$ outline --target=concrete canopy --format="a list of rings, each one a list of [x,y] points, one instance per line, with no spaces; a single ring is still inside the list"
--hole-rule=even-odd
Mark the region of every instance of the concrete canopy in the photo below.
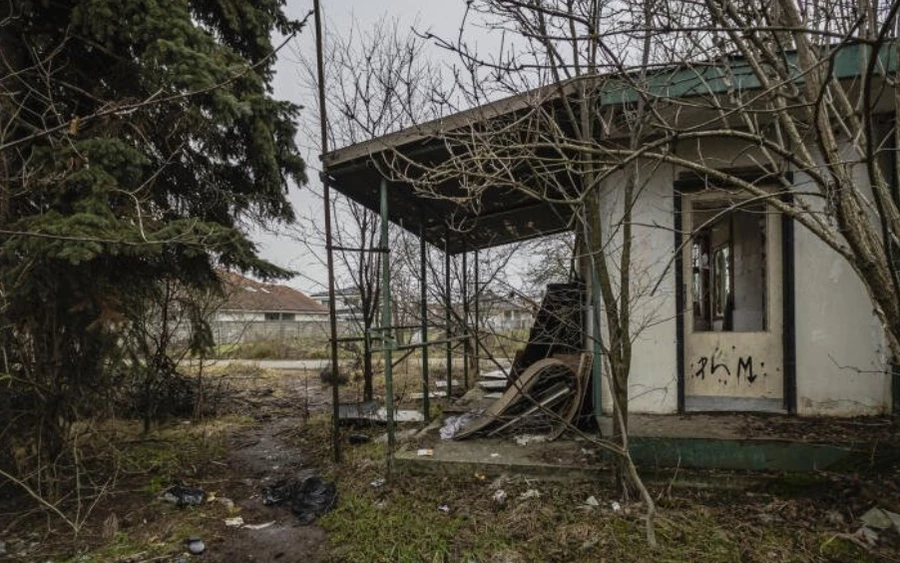
[[[555,85],[465,111],[440,119],[330,152],[322,157],[332,187],[352,200],[375,212],[379,211],[381,179],[388,181],[389,217],[391,221],[417,235],[423,233],[427,242],[452,254],[491,247],[565,231],[571,228],[573,207],[558,200],[554,202],[530,196],[523,190],[499,187],[482,191],[475,202],[467,191],[464,177],[448,175],[437,185],[416,185],[391,173],[391,162],[413,169],[424,169],[452,158],[452,150],[444,137],[498,117],[533,107],[536,99],[551,100],[561,88]]]
[[[536,176],[523,170],[521,183],[525,191],[506,187],[480,191],[477,202],[473,203],[466,188],[464,175],[442,174],[439,184],[417,185],[402,174],[391,173],[391,164],[421,169],[451,160],[459,147],[447,141],[455,135],[466,135],[491,121],[540,107],[557,116],[562,115],[561,100],[586,88],[594,93],[596,111],[631,105],[642,97],[664,103],[656,109],[671,119],[668,125],[695,125],[718,114],[708,106],[691,102],[738,90],[747,92],[760,89],[760,83],[749,64],[742,57],[731,57],[727,63],[688,63],[654,69],[639,89],[632,73],[615,73],[578,78],[550,85],[330,152],[321,157],[332,188],[376,213],[379,209],[379,189],[383,178],[388,182],[389,220],[417,235],[422,234],[427,242],[452,254],[491,247],[573,229],[574,205],[565,203],[566,198],[579,192],[578,178],[568,178],[571,191],[538,198],[528,193],[547,193],[547,189],[534,185]],[[841,80],[858,78],[862,70],[860,64],[861,50],[872,50],[868,46],[856,44],[835,45],[832,73]],[[878,51],[881,62],[892,72],[897,68],[897,52],[889,48]],[[628,132],[614,129],[604,131],[604,141],[613,142]],[[788,52],[786,57],[791,68],[796,69],[796,53]],[[570,129],[562,118],[555,124],[562,130]],[[805,78],[798,71],[796,80],[799,84]]]

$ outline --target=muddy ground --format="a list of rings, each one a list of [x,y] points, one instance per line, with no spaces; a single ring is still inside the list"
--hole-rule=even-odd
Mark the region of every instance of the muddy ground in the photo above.
[[[315,372],[236,369],[222,376],[212,415],[203,421],[172,420],[145,436],[136,422],[108,421],[94,429],[96,470],[81,477],[93,479],[102,494],[57,505],[78,528],[78,533],[16,489],[0,484],[0,561],[87,563],[205,562],[456,562],[499,563],[597,561],[823,562],[900,561],[900,531],[878,530],[876,539],[860,533],[860,516],[874,505],[900,513],[900,467],[886,467],[845,475],[825,474],[773,476],[756,488],[737,490],[680,489],[664,484],[651,487],[659,512],[656,522],[660,548],[649,548],[645,538],[645,506],[622,501],[610,482],[551,484],[515,478],[496,480],[476,474],[455,477],[403,476],[374,487],[370,484],[384,475],[385,447],[376,443],[383,427],[347,428],[344,434],[364,434],[373,440],[360,446],[343,442],[345,462],[337,466],[331,460],[329,421],[330,389],[321,385]],[[316,474],[336,482],[340,498],[337,508],[305,527],[288,508],[263,505],[264,488],[280,481]],[[159,499],[160,493],[173,483],[201,487],[215,499],[196,507],[178,508]],[[888,442],[895,438],[886,421],[851,421],[847,432],[877,429]],[[183,556],[187,537],[201,537],[207,550],[200,556]],[[808,423],[793,423],[779,432],[820,435],[822,430]],[[226,519],[237,517],[259,529],[227,527]],[[345,401],[357,398],[358,389],[353,384],[343,390]],[[116,482],[101,479],[115,466]],[[504,490],[505,502],[496,502],[497,490]],[[754,417],[754,425],[768,422]]]
[[[117,436],[110,441],[120,456],[131,459],[113,487],[107,487],[76,534],[59,519],[50,517],[8,484],[0,489],[0,561],[123,562],[177,561],[186,551],[183,540],[199,536],[207,548],[201,560],[211,562],[268,561],[322,561],[326,551],[326,533],[316,525],[302,526],[287,507],[263,505],[264,488],[285,479],[301,479],[318,471],[297,440],[308,420],[330,406],[330,389],[320,386],[317,373],[302,371],[264,372],[253,370],[233,375],[227,389],[217,388],[217,409],[222,416],[204,422],[169,421],[148,436],[134,435],[133,424],[103,427]],[[214,499],[198,507],[175,507],[159,499],[160,492],[173,483],[202,488]],[[226,527],[225,519],[240,516],[246,525],[268,525],[260,529]],[[61,503],[60,507],[72,521],[78,522],[72,503]]]

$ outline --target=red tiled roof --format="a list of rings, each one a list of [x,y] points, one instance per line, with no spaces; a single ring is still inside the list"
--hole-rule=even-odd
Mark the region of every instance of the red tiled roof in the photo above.
[[[226,272],[220,271],[219,274],[224,284],[226,301],[220,309],[236,311],[279,312],[289,312],[315,314],[326,314],[329,310],[303,293],[288,286],[264,283],[250,279],[233,272]]]

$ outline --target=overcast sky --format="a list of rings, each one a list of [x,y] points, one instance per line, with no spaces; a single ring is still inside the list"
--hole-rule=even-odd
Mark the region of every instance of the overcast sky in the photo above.
[[[321,0],[325,24],[325,39],[350,32],[354,20],[362,30],[386,16],[398,18],[402,26],[412,26],[421,31],[429,30],[439,36],[448,37],[456,35],[465,10],[465,0]],[[260,244],[263,256],[274,263],[301,273],[287,283],[308,293],[323,290],[327,271],[321,265],[321,260],[311,253],[303,243],[286,236],[277,236],[271,233],[259,232],[253,238]],[[275,93],[277,98],[290,100],[313,109],[316,102],[305,89],[301,80],[302,66],[294,53],[298,50],[311,58],[314,56],[314,28],[310,17],[310,24],[290,49],[283,49],[276,64]],[[307,161],[310,186],[291,189],[290,198],[299,217],[313,217],[321,221],[323,216],[322,201],[312,194],[319,191],[319,157],[313,146],[318,144],[302,128],[297,141]],[[289,0],[287,10],[292,17],[302,19],[312,8],[312,2]],[[306,110],[302,119],[310,119],[312,111]],[[324,249],[318,247],[318,254],[324,257]]]

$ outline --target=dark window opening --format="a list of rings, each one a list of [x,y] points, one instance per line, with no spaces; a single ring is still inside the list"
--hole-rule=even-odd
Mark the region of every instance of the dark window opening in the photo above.
[[[764,203],[757,203],[734,208],[730,202],[699,202],[694,204],[693,215],[694,231],[691,250],[691,293],[693,300],[693,327],[695,332],[750,332],[767,330],[766,245],[766,207]]]

